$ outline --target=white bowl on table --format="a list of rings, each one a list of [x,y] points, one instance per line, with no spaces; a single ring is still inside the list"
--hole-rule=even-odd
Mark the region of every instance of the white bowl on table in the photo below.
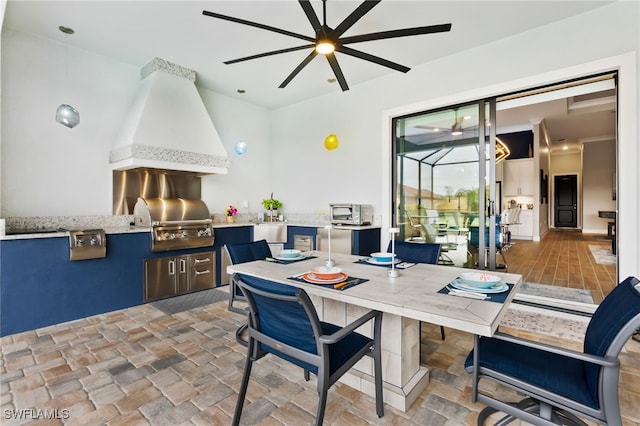
[[[301,256],[301,250],[293,249],[284,249],[279,253],[279,257],[284,258],[297,258]]]
[[[373,260],[377,262],[392,262],[392,261],[395,256],[396,255],[391,253],[385,252],[374,252],[376,253],[371,253],[370,255]]]
[[[465,285],[476,288],[483,289],[488,289],[493,287],[499,284],[503,280],[496,275],[491,274],[483,272],[469,272],[460,274],[460,278]]]
[[[318,266],[313,269],[313,275],[319,279],[328,280],[334,279],[340,276],[341,272],[342,272],[341,268],[337,267]]]

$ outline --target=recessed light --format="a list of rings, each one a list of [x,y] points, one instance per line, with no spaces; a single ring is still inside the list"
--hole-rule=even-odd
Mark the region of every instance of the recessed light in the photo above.
[[[561,148],[564,150],[568,150],[568,146],[565,145]]]
[[[245,89],[237,89],[237,93],[242,94],[246,93]]]
[[[471,119],[471,116],[464,116],[464,120],[468,120]]]

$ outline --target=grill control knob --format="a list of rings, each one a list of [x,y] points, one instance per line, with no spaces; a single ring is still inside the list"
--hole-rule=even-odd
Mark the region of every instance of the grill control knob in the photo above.
[[[182,231],[181,235],[179,236],[182,238],[187,238],[188,236],[188,235],[187,231]]]
[[[171,235],[169,232],[165,232],[162,234],[162,238],[165,239],[169,239]]]

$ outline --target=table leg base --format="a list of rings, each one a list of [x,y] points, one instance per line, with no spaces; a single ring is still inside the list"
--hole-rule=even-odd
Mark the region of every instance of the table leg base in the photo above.
[[[408,382],[405,386],[399,387],[383,381],[383,393],[384,403],[406,413],[429,383],[429,369],[421,365],[418,371]],[[340,378],[339,381],[370,396],[375,398],[375,391],[374,380],[371,375],[352,369]]]

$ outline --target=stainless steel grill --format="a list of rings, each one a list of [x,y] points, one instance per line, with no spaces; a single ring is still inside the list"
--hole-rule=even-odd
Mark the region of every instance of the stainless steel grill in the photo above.
[[[201,200],[177,198],[138,198],[133,212],[136,226],[147,226],[151,228],[152,242],[151,251],[156,252],[181,249],[212,246],[214,242],[214,234],[209,211],[205,203]]]

